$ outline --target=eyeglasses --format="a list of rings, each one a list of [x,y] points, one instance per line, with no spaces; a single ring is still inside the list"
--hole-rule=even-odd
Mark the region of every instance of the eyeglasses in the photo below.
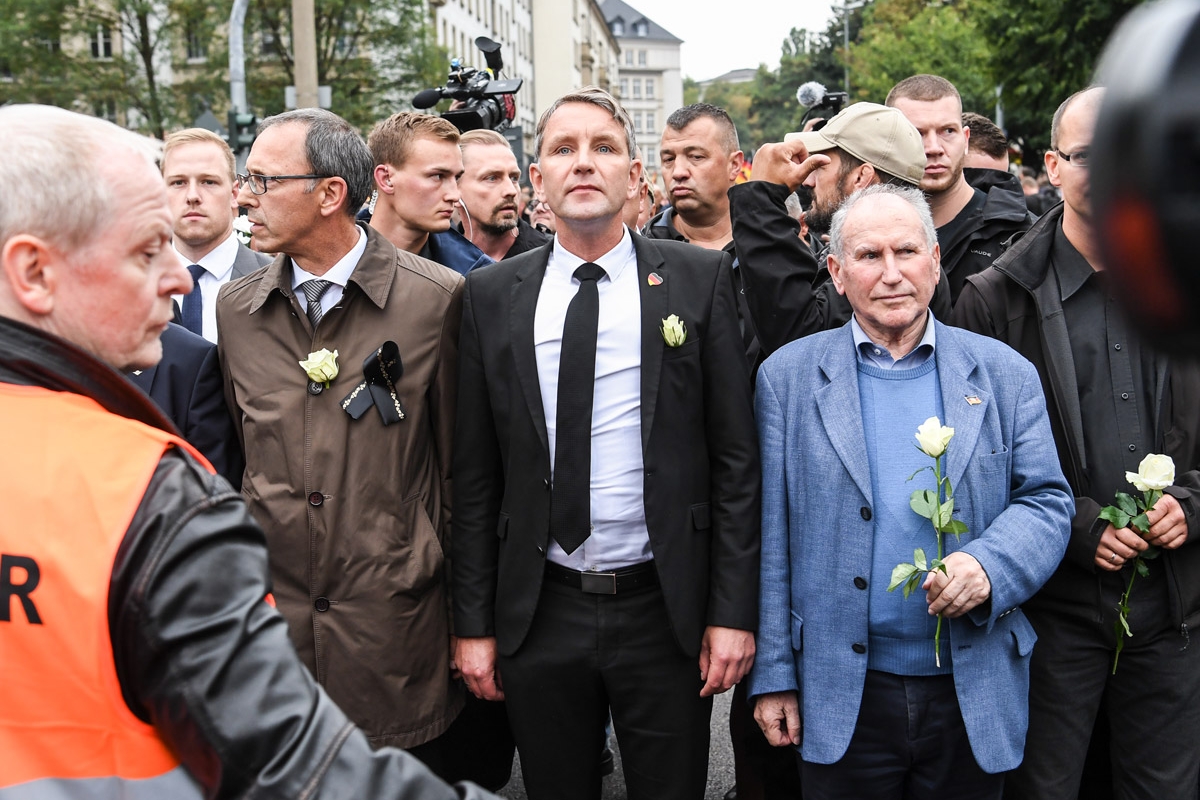
[[[1087,167],[1091,151],[1085,148],[1074,153],[1067,153],[1057,149],[1054,150],[1063,160],[1080,167]]]
[[[333,176],[317,174],[293,175],[273,175],[269,176],[254,174],[236,174],[239,185],[248,185],[253,195],[264,195],[267,191],[268,181],[279,181],[295,179],[321,179]]]

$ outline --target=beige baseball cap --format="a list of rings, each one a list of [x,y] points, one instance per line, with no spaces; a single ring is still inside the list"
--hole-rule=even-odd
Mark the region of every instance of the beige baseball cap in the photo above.
[[[859,102],[847,107],[832,118],[818,131],[788,133],[784,141],[800,140],[811,154],[838,147],[877,169],[916,185],[923,179],[926,162],[926,157],[919,132],[898,109],[869,102]]]

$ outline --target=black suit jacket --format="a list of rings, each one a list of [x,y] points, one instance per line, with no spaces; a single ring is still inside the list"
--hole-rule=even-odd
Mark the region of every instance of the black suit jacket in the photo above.
[[[162,334],[163,358],[156,366],[128,375],[129,379],[146,393],[176,426],[186,440],[204,455],[218,472],[235,487],[240,486],[244,463],[242,454],[224,397],[222,380],[216,345],[172,322]]]
[[[650,542],[676,640],[685,653],[697,655],[705,626],[756,629],[759,568],[760,468],[749,381],[729,274],[730,256],[681,243],[649,240],[634,234],[641,300],[642,348],[641,434],[644,460],[644,505]],[[501,655],[515,653],[528,631],[537,606],[549,540],[550,458],[534,348],[534,312],[552,244],[468,274],[464,298],[456,443],[452,549],[456,635],[496,637]],[[687,326],[687,340],[680,347],[667,347],[660,330],[663,318],[676,313]],[[662,279],[658,286],[648,283],[652,272]]]

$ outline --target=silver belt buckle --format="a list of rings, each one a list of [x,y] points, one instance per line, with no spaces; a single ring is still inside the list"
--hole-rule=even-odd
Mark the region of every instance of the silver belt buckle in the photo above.
[[[580,573],[581,583],[581,590],[586,593],[614,595],[617,593],[615,573],[605,573],[585,571]]]

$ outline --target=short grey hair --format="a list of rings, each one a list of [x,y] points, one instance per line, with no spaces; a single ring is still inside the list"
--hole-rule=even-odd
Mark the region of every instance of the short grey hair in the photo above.
[[[0,159],[0,182],[8,199],[0,204],[0,245],[21,233],[35,236],[69,253],[83,249],[112,224],[120,210],[110,188],[111,175],[105,167],[116,150],[125,149],[143,157],[154,167],[162,150],[160,144],[106,121],[56,107],[25,104],[0,107],[0,139],[11,156]]]
[[[343,118],[327,110],[316,108],[302,108],[265,118],[258,126],[258,134],[273,126],[290,123],[299,123],[306,127],[305,154],[311,173],[343,178],[347,186],[347,201],[344,211],[353,219],[373,189],[374,158],[362,136]],[[307,191],[313,191],[316,182],[310,182]]]
[[[1052,118],[1050,144],[1052,150],[1058,150],[1061,123],[1068,110],[1078,101],[1098,89],[1104,89],[1101,85],[1093,84],[1072,94],[1062,102],[1056,110]]]
[[[536,129],[534,157],[539,160],[545,138],[545,130],[552,115],[563,105],[570,103],[584,103],[598,106],[610,114],[624,130],[627,152],[631,160],[635,158],[634,154],[636,147],[634,128],[629,114],[609,92],[593,85],[562,96],[553,102],[540,117]]]
[[[937,235],[930,208],[922,191],[915,187],[890,184],[872,184],[849,196],[837,210],[833,216],[830,231],[830,251],[840,262],[844,256],[844,225],[849,214],[857,204],[866,198],[879,195],[893,195],[908,203],[916,212],[922,226],[927,250],[932,253],[937,244]]]

